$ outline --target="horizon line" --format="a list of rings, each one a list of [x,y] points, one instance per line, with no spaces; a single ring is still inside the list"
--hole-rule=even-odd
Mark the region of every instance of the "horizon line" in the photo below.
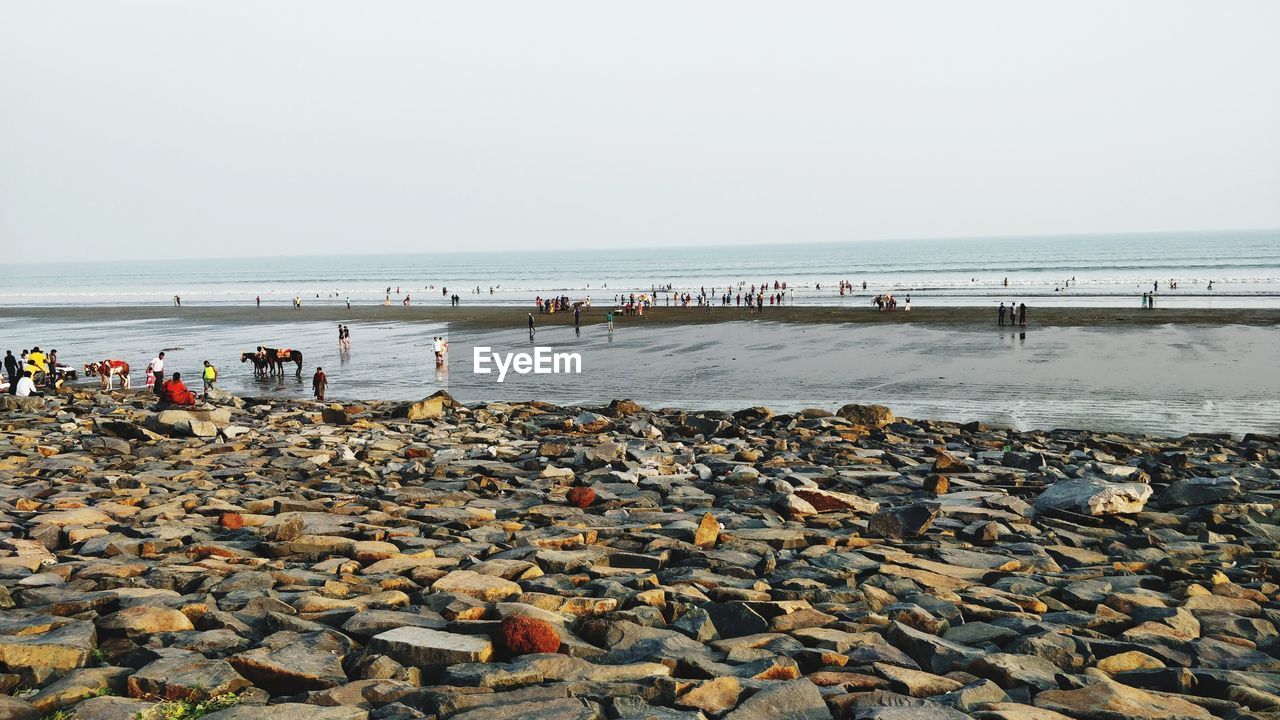
[[[1093,232],[1032,234],[1024,233],[983,235],[864,238],[849,240],[819,240],[787,243],[783,245],[771,242],[688,244],[651,244],[644,247],[654,249],[670,249],[674,248],[703,249],[726,247],[738,247],[840,245],[863,243],[916,242],[936,242],[980,240],[1043,239],[1066,238],[1180,236],[1215,233],[1236,233],[1255,234],[1280,233],[1280,227],[1263,227],[1259,228],[1217,228],[1182,230],[1097,231]],[[275,254],[219,256],[176,256],[160,258],[148,257],[102,261],[77,260],[73,262],[93,262],[97,264],[115,265],[127,263],[149,263],[181,261],[297,259],[315,257],[333,258],[378,256],[401,257],[428,255],[441,256],[510,253],[555,254],[559,253],[582,252],[579,248],[483,249],[468,250],[426,250],[352,253],[348,252],[320,252],[305,254]],[[10,266],[53,266],[66,264],[65,260],[56,261],[44,260],[30,261],[11,261]],[[593,246],[587,250],[604,251],[630,249]]]

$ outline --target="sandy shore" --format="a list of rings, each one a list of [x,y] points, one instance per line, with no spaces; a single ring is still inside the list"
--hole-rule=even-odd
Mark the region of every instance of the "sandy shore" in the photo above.
[[[18,318],[57,321],[115,321],[182,318],[203,323],[367,322],[373,321],[448,322],[452,327],[478,329],[525,328],[527,307],[473,305],[458,307],[432,305],[412,307],[353,306],[315,304],[296,310],[288,307],[190,306],[183,307],[129,306],[0,308],[0,320]],[[912,311],[878,312],[873,308],[821,306],[768,307],[756,315],[738,307],[707,310],[657,307],[642,317],[618,317],[619,325],[684,325],[748,320],[807,324],[812,323],[913,324],[945,326],[996,326],[995,308],[951,307],[915,307]],[[1144,326],[1172,324],[1280,326],[1280,309],[1167,309],[1143,310],[1139,308],[1037,308],[1028,306],[1028,327]],[[572,313],[534,314],[538,327],[573,325]],[[599,305],[583,314],[582,324],[602,323],[609,308]]]

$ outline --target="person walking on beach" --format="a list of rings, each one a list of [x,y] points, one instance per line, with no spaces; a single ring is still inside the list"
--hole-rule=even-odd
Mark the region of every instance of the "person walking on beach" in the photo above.
[[[609,333],[612,333],[614,329],[614,320],[613,311],[608,311],[606,317],[607,329]]]
[[[1003,302],[1001,302],[998,309],[998,325],[1002,327],[1005,324],[1006,308]]]
[[[1154,309],[1155,301],[1155,293],[1151,293],[1148,298],[1148,309]]]
[[[533,314],[530,312],[528,315],[528,327],[529,337],[532,342],[534,336],[535,330],[535,322]]]
[[[216,389],[214,384],[217,378],[217,373],[216,369],[209,360],[205,360],[203,364],[202,378],[203,382],[203,390],[202,395],[207,398],[211,389]]]
[[[11,350],[8,350],[4,359],[4,369],[7,376],[11,394],[15,393],[19,376],[18,371],[19,368],[17,360],[13,355]]]
[[[323,402],[325,399],[325,392],[327,385],[327,378],[321,367],[317,367],[312,379],[313,392],[316,400]]]
[[[575,329],[580,327],[580,315],[581,311],[580,306],[576,305],[574,307],[574,323]]]
[[[1025,302],[1019,305],[1018,311],[1019,325],[1024,326],[1026,325],[1026,307]]]
[[[255,299],[256,303],[256,307],[259,308],[261,307],[261,298],[259,294]]]
[[[153,390],[155,394],[160,395],[162,391],[162,384],[164,376],[164,363],[165,353],[162,351],[148,363],[146,370],[151,376],[153,380]]]

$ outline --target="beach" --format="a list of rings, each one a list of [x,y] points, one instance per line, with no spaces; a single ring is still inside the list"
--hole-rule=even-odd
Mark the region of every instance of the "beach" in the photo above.
[[[879,313],[874,308],[768,307],[757,315],[738,309],[654,308],[642,317],[615,315],[615,332],[606,332],[602,307],[585,312],[579,333],[573,332],[572,313],[534,314],[538,330],[531,345],[523,308],[465,305],[461,307],[246,308],[186,307],[8,309],[0,312],[10,337],[57,350],[63,362],[77,366],[92,359],[123,358],[133,366],[137,385],[148,360],[165,348],[170,366],[198,384],[198,369],[207,358],[220,370],[220,386],[235,393],[297,399],[309,397],[311,372],[322,366],[329,379],[329,397],[348,400],[413,399],[445,388],[465,402],[522,399],[583,404],[610,397],[630,397],[652,406],[729,409],[757,403],[789,411],[841,401],[890,403],[908,417],[987,422],[1020,429],[1066,427],[1143,433],[1270,432],[1280,426],[1280,396],[1271,365],[1280,348],[1280,310],[1232,310],[1030,308],[1027,327],[998,327],[993,312],[964,308],[919,308]],[[494,376],[473,373],[475,347],[519,353],[537,345],[582,355],[582,374]],[[261,345],[299,349],[304,353],[304,373],[258,379],[238,356]],[[451,347],[445,369],[432,366],[431,338],[446,336]],[[336,332],[338,322],[351,326],[352,349],[340,352]]]

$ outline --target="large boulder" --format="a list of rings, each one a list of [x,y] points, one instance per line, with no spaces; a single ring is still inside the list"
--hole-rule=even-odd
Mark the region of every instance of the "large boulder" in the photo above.
[[[28,412],[46,409],[47,403],[46,398],[37,396],[21,397],[5,394],[0,394],[0,410],[17,411],[24,411]]]
[[[231,419],[231,409],[227,407],[179,408],[170,406],[163,408],[147,419],[148,428],[156,432],[169,435],[204,437],[211,437],[217,435],[217,430],[228,425]]]
[[[1042,492],[1035,504],[1036,510],[1043,513],[1057,511],[1063,511],[1093,516],[1140,513],[1153,492],[1151,486],[1141,483],[1114,483],[1097,480],[1081,479],[1057,482]]]
[[[392,412],[393,417],[406,419],[410,421],[418,421],[443,417],[446,404],[445,397],[435,394],[417,402],[400,404]]]
[[[838,416],[858,424],[873,428],[879,428],[893,423],[895,419],[893,412],[885,406],[876,404],[866,405],[851,403],[843,406],[836,412]]]

